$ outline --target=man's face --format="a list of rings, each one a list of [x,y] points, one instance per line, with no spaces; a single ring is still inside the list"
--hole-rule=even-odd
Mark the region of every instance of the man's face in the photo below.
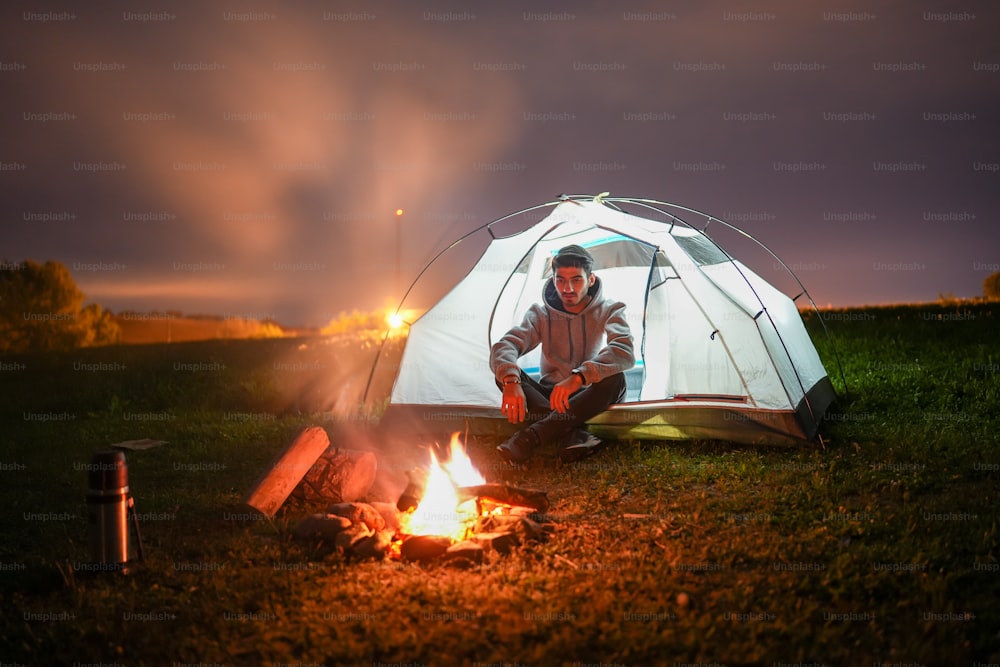
[[[575,267],[559,267],[556,271],[554,277],[554,284],[565,309],[570,312],[577,312],[583,307],[585,298],[589,289],[594,284],[594,276],[585,272],[583,268]]]

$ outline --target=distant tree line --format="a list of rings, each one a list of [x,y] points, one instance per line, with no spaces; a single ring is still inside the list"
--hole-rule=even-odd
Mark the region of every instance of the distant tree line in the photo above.
[[[3,269],[0,273],[0,352],[42,352],[116,343],[120,340],[120,331],[110,312],[95,304],[84,305],[84,294],[80,291],[67,268],[59,262],[48,261],[43,264],[30,260],[19,263],[2,262]]]
[[[112,313],[95,304],[84,304],[84,295],[77,286],[68,269],[57,261],[48,261],[43,264],[31,260],[15,263],[0,260],[0,353],[43,352],[117,343],[121,341],[121,331]],[[321,329],[323,335],[371,333],[385,331],[387,314],[383,311],[365,312],[355,310],[349,313],[342,312]],[[234,330],[223,332],[223,337],[281,337],[284,332],[275,322],[227,322]],[[984,297],[991,300],[1000,300],[1000,271],[986,277],[983,284]]]

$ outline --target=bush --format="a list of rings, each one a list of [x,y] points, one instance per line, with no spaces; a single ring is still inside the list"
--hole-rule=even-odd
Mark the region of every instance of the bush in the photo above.
[[[24,352],[64,350],[81,347],[115,343],[120,339],[120,330],[108,311],[95,304],[83,305],[84,297],[66,267],[52,260],[40,265],[30,259],[20,264],[3,264],[12,268],[0,272],[0,352]]]
[[[1000,272],[996,272],[986,277],[983,284],[984,295],[989,299],[1000,300]]]
[[[368,331],[385,331],[387,314],[383,311],[363,312],[356,309],[349,313],[341,312],[338,317],[330,320],[328,324],[321,329],[321,334],[329,336],[344,334],[356,334]]]

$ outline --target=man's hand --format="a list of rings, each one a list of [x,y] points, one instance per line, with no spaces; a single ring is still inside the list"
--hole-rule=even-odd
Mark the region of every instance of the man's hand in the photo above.
[[[564,413],[568,411],[569,407],[569,397],[583,386],[583,379],[578,375],[574,373],[554,386],[550,395],[550,408],[560,413]]]
[[[513,382],[503,385],[502,408],[502,412],[507,418],[510,423],[519,423],[524,421],[526,414],[526,402],[525,395],[520,383]]]

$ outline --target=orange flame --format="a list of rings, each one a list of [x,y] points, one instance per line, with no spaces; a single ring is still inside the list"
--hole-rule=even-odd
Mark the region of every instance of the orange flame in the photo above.
[[[476,469],[459,441],[458,433],[453,433],[451,441],[449,459],[442,464],[432,452],[430,467],[423,497],[415,509],[401,517],[401,533],[408,535],[434,535],[447,537],[457,541],[466,538],[469,527],[478,516],[475,498],[460,503],[457,487],[485,484],[485,479]]]

